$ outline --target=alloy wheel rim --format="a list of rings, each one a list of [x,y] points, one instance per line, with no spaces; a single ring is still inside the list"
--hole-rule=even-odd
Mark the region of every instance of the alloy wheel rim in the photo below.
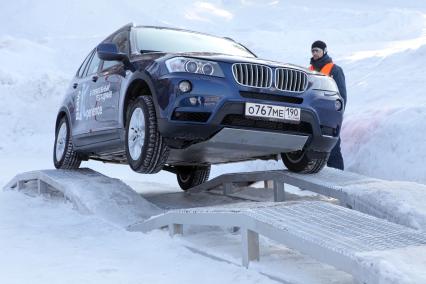
[[[130,121],[129,125],[128,138],[128,147],[131,158],[136,161],[140,158],[142,152],[142,148],[144,144],[145,136],[145,120],[143,112],[141,108],[136,108],[133,112]]]
[[[57,161],[60,161],[63,157],[65,150],[66,141],[67,135],[67,126],[65,122],[63,122],[58,132],[56,143],[55,152],[56,150],[56,157]]]

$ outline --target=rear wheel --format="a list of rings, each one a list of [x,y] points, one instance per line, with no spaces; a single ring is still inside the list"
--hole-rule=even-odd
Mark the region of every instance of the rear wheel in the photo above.
[[[188,189],[201,184],[207,181],[209,177],[211,166],[209,165],[207,166],[176,166],[175,170],[178,182],[181,188],[186,191]]]
[[[128,109],[127,116],[126,133],[125,137],[127,161],[131,168],[137,172],[150,174],[159,172],[165,164],[168,157],[169,150],[158,130],[156,114],[152,97],[148,96],[141,96],[131,102]]]
[[[75,169],[79,168],[81,161],[78,155],[74,150],[69,123],[67,117],[64,116],[60,121],[56,130],[55,135],[55,139],[53,155],[54,164],[57,169]]]
[[[328,159],[329,153],[316,153],[310,157],[310,155],[305,152],[301,151],[294,151],[296,152],[282,153],[281,156],[284,164],[289,171],[300,173],[317,173],[322,170],[322,169],[326,164]]]

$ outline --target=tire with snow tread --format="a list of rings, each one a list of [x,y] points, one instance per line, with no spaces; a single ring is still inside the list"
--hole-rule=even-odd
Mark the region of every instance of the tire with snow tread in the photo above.
[[[60,169],[76,169],[80,167],[81,161],[78,154],[74,149],[69,122],[66,116],[61,118],[61,119],[55,132],[55,139],[53,153],[53,159],[55,168]],[[63,127],[65,126],[66,136],[57,137]],[[63,149],[62,155],[58,151],[58,147]],[[59,153],[60,157],[56,157]],[[57,144],[60,143],[60,145]]]
[[[181,189],[185,191],[193,187],[201,184],[207,181],[209,177],[211,166],[210,165],[206,166],[176,166],[176,173],[177,179]]]
[[[327,163],[329,155],[329,153],[317,153],[315,157],[311,158],[306,153],[301,151],[286,153],[282,153],[281,156],[284,164],[289,171],[298,173],[309,174],[317,173],[322,170]]]
[[[159,132],[155,109],[153,100],[151,96],[140,96],[130,103],[127,112],[125,142],[126,154],[128,163],[133,170],[140,173],[151,174],[161,171],[167,160],[169,152],[169,148],[165,143],[164,139]],[[138,109],[142,110],[144,121],[144,135],[143,144],[140,150],[140,155],[137,159],[132,158],[129,148],[129,138],[130,124],[132,116]]]

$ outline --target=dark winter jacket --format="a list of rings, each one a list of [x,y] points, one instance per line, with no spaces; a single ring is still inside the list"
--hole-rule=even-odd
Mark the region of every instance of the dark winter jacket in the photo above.
[[[339,92],[342,97],[344,101],[344,105],[346,106],[347,98],[346,88],[345,77],[344,73],[341,67],[335,64],[334,65],[330,73],[330,75],[335,81],[337,85]],[[310,62],[314,69],[315,70],[319,72],[327,63],[331,63],[332,62],[332,58],[327,55],[329,54],[325,54],[324,56],[317,60],[314,60],[312,57]]]

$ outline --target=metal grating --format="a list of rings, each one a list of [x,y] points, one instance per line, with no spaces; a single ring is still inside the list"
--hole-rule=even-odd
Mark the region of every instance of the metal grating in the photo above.
[[[243,214],[255,220],[297,237],[302,241],[313,243],[348,256],[352,256],[358,252],[395,249],[410,246],[419,246],[426,245],[426,234],[394,223],[339,206],[319,201],[311,202],[297,202],[285,204],[271,203],[234,204],[227,206],[181,209],[170,211],[185,214],[213,214],[218,213]]]
[[[272,83],[272,70],[270,67],[262,65],[249,63],[236,63],[232,65],[232,70],[235,80],[240,84],[245,86],[261,88],[267,88],[271,87]]]
[[[426,245],[426,234],[380,219],[345,208],[322,202],[307,202],[290,206],[274,207],[265,207],[250,211],[249,215],[258,220],[272,225],[283,230],[288,230],[300,237],[303,236],[311,241],[344,253],[351,253],[364,251],[385,250],[411,246]]]
[[[286,68],[277,68],[275,71],[275,87],[280,90],[284,91],[293,92],[303,92],[306,90],[308,82],[307,74],[305,72],[298,70]]]

